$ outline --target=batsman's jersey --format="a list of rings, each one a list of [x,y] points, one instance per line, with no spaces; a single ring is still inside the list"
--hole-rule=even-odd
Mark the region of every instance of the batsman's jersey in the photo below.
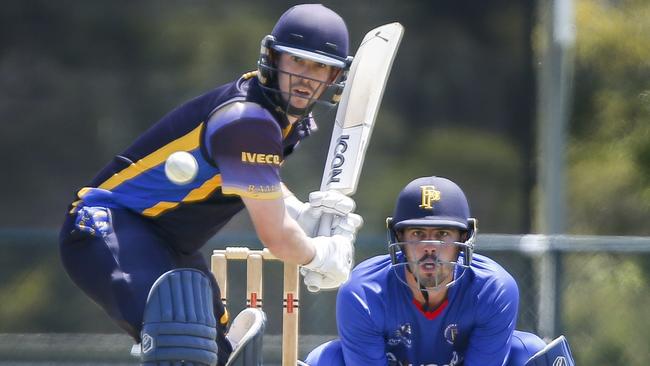
[[[346,366],[369,365],[453,365],[480,366],[505,365],[508,356],[510,340],[515,326],[518,306],[518,290],[514,279],[494,261],[484,256],[474,255],[471,267],[449,291],[447,299],[436,309],[425,312],[419,303],[414,300],[411,290],[397,278],[391,266],[390,256],[386,255],[372,258],[361,263],[353,271],[350,279],[339,291],[337,299],[337,323]],[[402,266],[395,270],[405,270]]]
[[[249,73],[236,81],[225,85],[187,102],[169,113],[142,135],[121,154],[116,156],[89,184],[78,191],[78,200],[73,203],[73,212],[79,205],[124,208],[148,218],[161,235],[175,242],[183,242],[183,249],[192,250],[201,246],[243,208],[241,196],[268,199],[281,197],[279,168],[286,156],[291,153],[300,140],[308,135],[315,126],[311,117],[291,126],[284,116],[274,111],[262,93],[256,77]],[[195,158],[199,168],[195,179],[184,185],[175,184],[166,177],[164,167],[167,156],[178,151],[186,151]]]

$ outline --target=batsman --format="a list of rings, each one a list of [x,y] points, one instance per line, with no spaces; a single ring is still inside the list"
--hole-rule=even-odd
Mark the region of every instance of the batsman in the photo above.
[[[65,269],[72,280],[142,347],[142,364],[225,365],[233,349],[226,333],[229,315],[220,300],[220,289],[199,250],[236,214],[246,208],[260,240],[275,256],[286,262],[302,265],[305,273],[318,274],[320,288],[335,288],[347,280],[352,265],[353,243],[362,218],[353,213],[355,202],[337,191],[318,191],[309,195],[309,202],[302,203],[283,185],[280,175],[281,163],[317,128],[311,110],[316,103],[337,105],[352,58],[348,53],[349,36],[345,22],[337,13],[321,5],[309,4],[292,7],[281,16],[270,34],[262,38],[257,70],[184,103],[164,116],[111,161],[86,185],[77,190],[60,232],[60,254]],[[324,234],[318,226],[322,214],[335,217]]]

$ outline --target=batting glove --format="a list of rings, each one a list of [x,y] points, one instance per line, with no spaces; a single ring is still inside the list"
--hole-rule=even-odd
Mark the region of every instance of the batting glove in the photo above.
[[[323,214],[330,214],[334,216],[331,228],[330,235],[341,235],[353,240],[358,230],[363,225],[363,219],[358,215],[352,213],[356,205],[353,199],[342,194],[336,191],[316,191],[309,194],[309,202],[304,203],[300,201],[294,196],[287,197],[284,201],[290,216],[296,220],[306,234],[310,237],[314,237],[318,235],[321,218]]]
[[[320,288],[325,289],[337,288],[348,279],[353,265],[354,248],[351,240],[341,235],[335,235],[330,237],[324,236],[320,236],[313,238],[314,247],[316,252],[312,261],[301,268],[301,272],[304,276],[311,271],[321,274],[323,278]],[[305,284],[309,286],[310,282]]]

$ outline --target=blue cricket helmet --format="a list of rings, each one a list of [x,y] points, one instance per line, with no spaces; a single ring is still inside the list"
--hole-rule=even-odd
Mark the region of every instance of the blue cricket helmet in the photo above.
[[[446,178],[433,176],[419,178],[412,181],[400,192],[396,204],[394,213],[391,221],[392,229],[399,230],[409,226],[428,226],[451,227],[464,231],[468,230],[470,215],[469,206],[465,194],[458,185]]]
[[[286,11],[280,18],[273,29],[271,34],[275,39],[271,47],[275,50],[292,54],[317,62],[341,68],[345,68],[347,60],[349,47],[349,38],[347,26],[342,18],[335,12],[320,4],[304,4],[295,6]]]
[[[303,109],[296,109],[283,99],[278,86],[278,72],[283,72],[277,69],[277,59],[274,54],[285,53],[297,56],[312,61],[335,67],[342,70],[338,78],[328,85],[319,102],[334,105],[339,102],[343,89],[345,79],[353,58],[348,56],[349,48],[349,35],[347,27],[343,19],[334,11],[320,4],[303,4],[292,7],[281,16],[270,34],[263,38],[258,63],[258,76],[262,88],[269,93],[274,104],[290,114],[297,115],[307,115],[313,106]]]
[[[418,178],[407,184],[398,196],[394,212],[392,217],[387,218],[388,248],[393,269],[406,265],[409,272],[414,273],[410,268],[403,252],[408,243],[398,241],[398,232],[409,227],[426,227],[455,228],[465,234],[461,236],[461,241],[453,243],[458,247],[460,256],[454,261],[446,263],[457,267],[453,280],[445,284],[446,288],[454,285],[464,274],[466,269],[471,265],[477,231],[477,220],[471,217],[467,199],[461,188],[451,180],[440,177],[433,176]],[[407,281],[401,278],[398,273],[398,278],[408,286]],[[416,271],[415,276],[419,276]]]

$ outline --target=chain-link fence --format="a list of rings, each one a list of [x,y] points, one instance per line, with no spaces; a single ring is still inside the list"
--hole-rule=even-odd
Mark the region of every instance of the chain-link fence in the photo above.
[[[650,303],[650,238],[634,237],[536,236],[499,235],[481,234],[478,239],[477,252],[497,260],[517,279],[521,295],[518,328],[548,336],[563,334],[568,337],[578,365],[650,365],[650,316],[646,304]],[[120,332],[98,308],[70,283],[59,264],[55,234],[48,231],[5,231],[0,234],[0,365],[138,364],[129,354],[131,340]],[[316,345],[336,336],[335,315],[335,292],[312,294],[303,288],[301,295],[301,327],[300,354],[302,358]],[[264,284],[264,301],[269,320],[265,341],[265,359],[269,365],[279,363],[281,342],[282,268],[280,263],[265,263]],[[232,262],[229,266],[229,307],[234,314],[245,306],[245,263]],[[384,252],[384,239],[380,237],[361,237],[357,247],[357,261]],[[206,254],[212,249],[254,243],[251,247],[259,248],[259,243],[251,237],[243,238],[221,238],[209,245]]]
[[[519,236],[485,235],[479,241],[478,249],[500,262],[511,272],[518,281],[521,295],[519,327],[532,330],[547,337],[565,334],[569,340],[578,365],[650,365],[650,350],[646,347],[650,342],[650,313],[645,305],[650,301],[650,237],[570,236],[553,236],[547,237],[536,235]]]

